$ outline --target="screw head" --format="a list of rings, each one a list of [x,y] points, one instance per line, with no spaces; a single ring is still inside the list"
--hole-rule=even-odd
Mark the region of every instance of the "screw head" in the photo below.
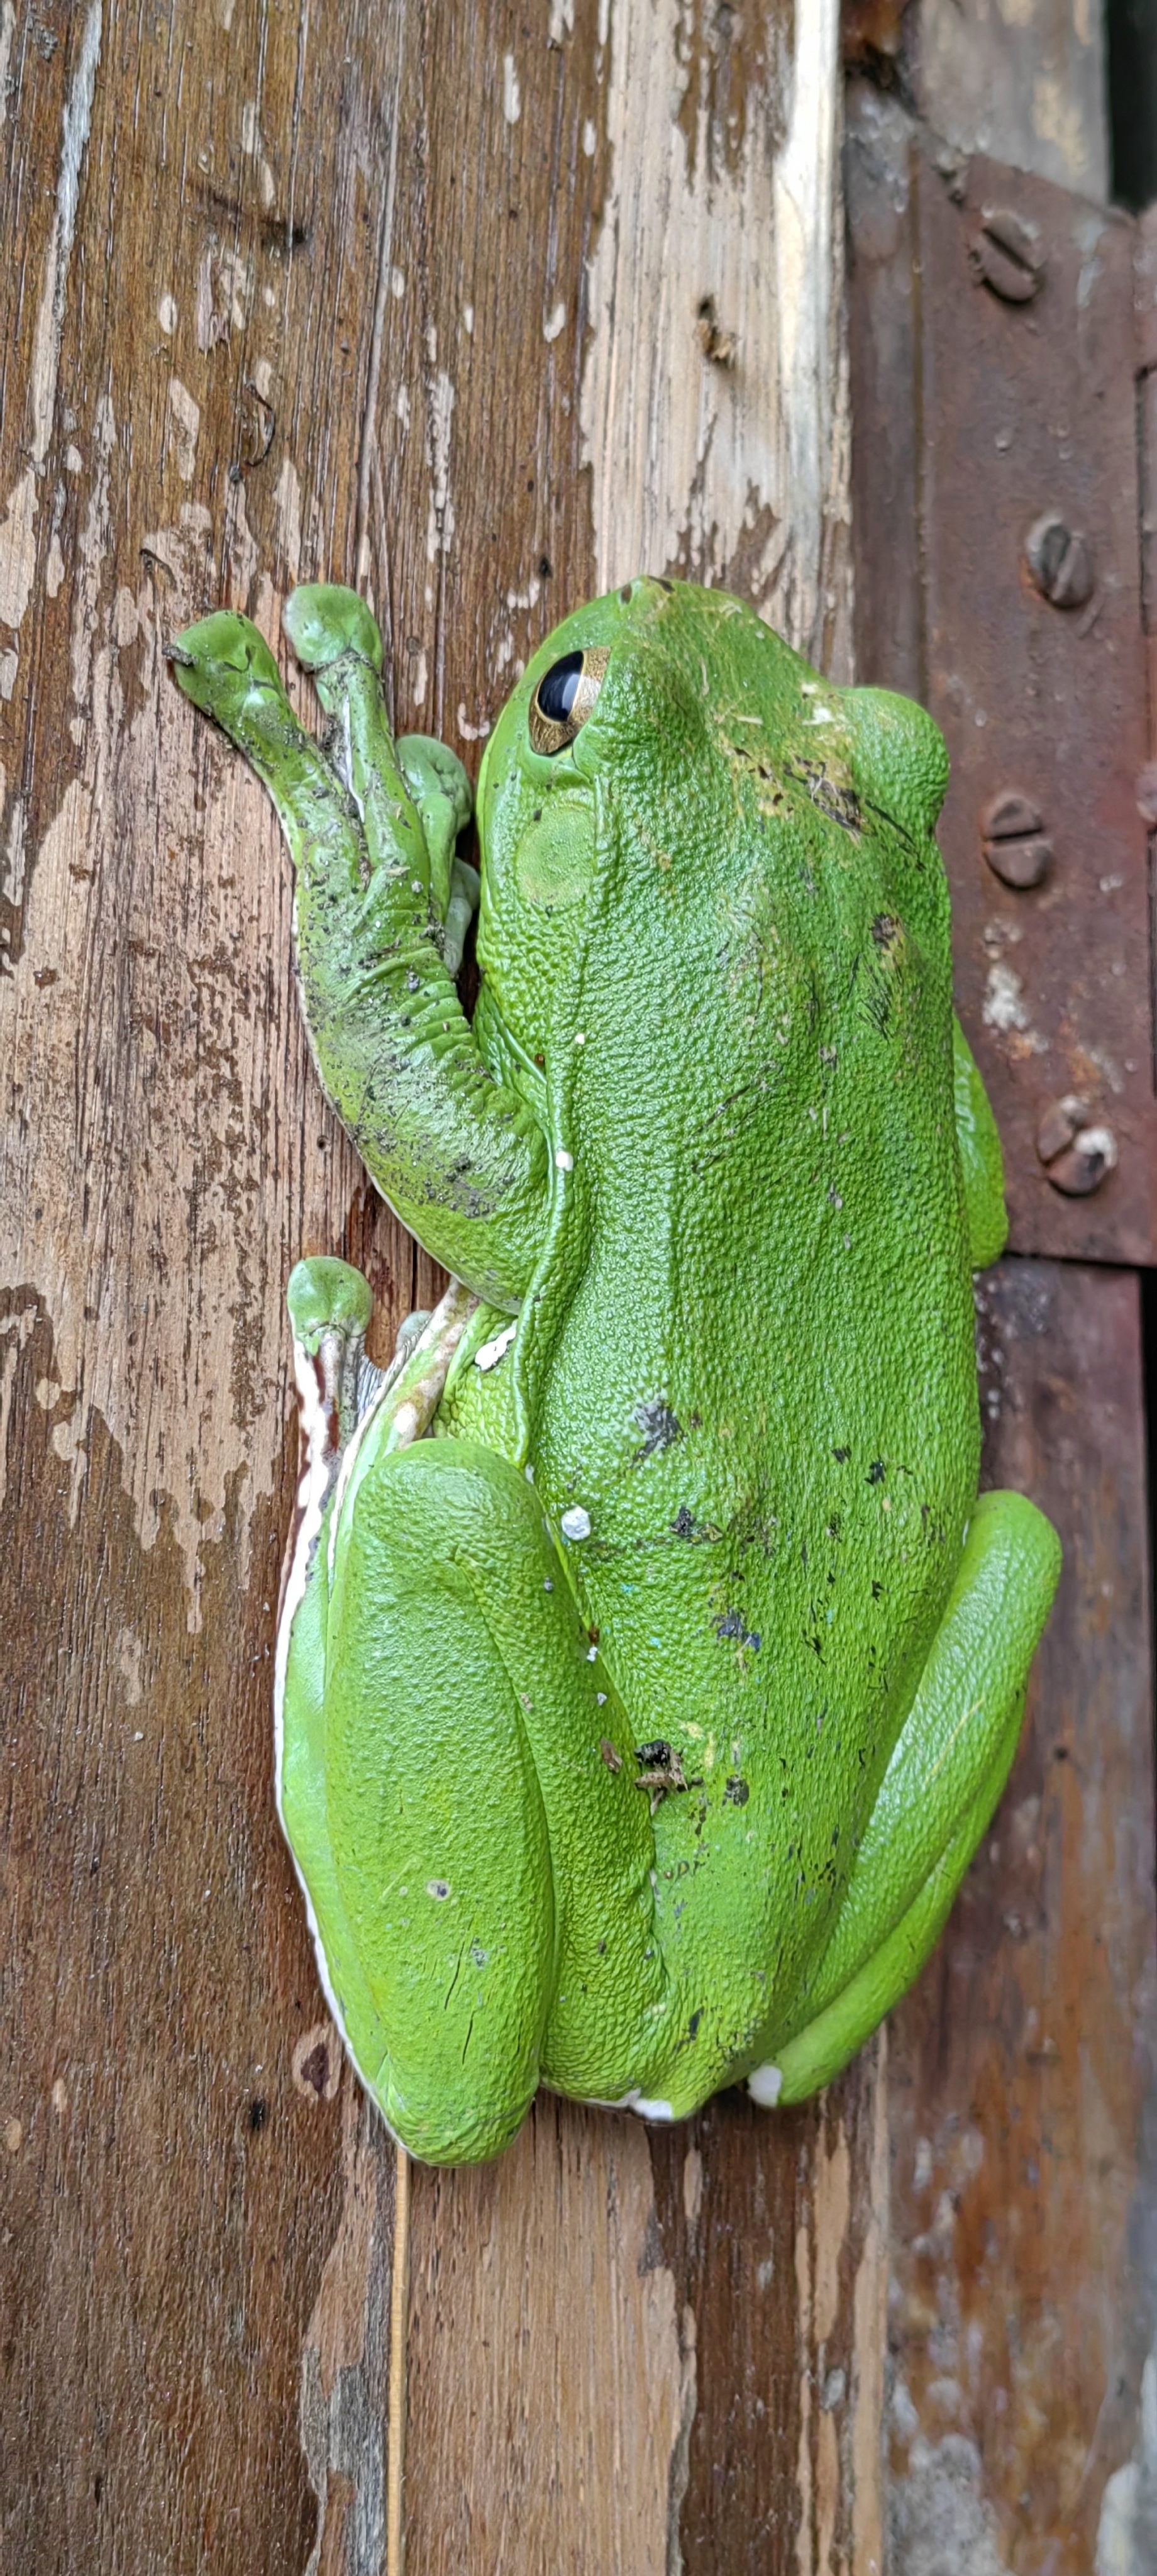
[[[1018,891],[1031,889],[1042,881],[1052,860],[1052,844],[1042,831],[1042,818],[1036,807],[1016,789],[1003,790],[983,808],[979,819],[983,855],[992,872],[1007,886]]]
[[[1119,1150],[1112,1130],[1105,1124],[1085,1124],[1089,1117],[1089,1102],[1077,1095],[1068,1095],[1047,1104],[1037,1128],[1036,1149],[1051,1185],[1064,1195],[1080,1197],[1094,1193],[1117,1164]]]
[[[976,281],[984,283],[1000,300],[1015,304],[1027,303],[1037,295],[1042,281],[1044,256],[1034,231],[1011,208],[984,208],[980,226],[968,249]]]
[[[1035,586],[1052,605],[1065,610],[1080,607],[1090,598],[1094,583],[1092,560],[1084,534],[1073,532],[1056,512],[1047,512],[1034,522],[1025,539],[1025,557]]]

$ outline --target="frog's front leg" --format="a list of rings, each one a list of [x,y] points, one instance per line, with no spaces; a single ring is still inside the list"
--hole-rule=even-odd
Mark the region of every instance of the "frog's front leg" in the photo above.
[[[344,1446],[334,1476],[332,1433],[314,1421],[321,1466],[303,1477],[302,1504],[325,1492],[306,1558],[290,1576],[279,1678],[278,1771],[281,1815],[307,1895],[325,1988],[363,2080],[410,2152],[430,2162],[476,2161],[497,2153],[515,2132],[540,2079],[581,2096],[623,2097],[662,2045],[673,2004],[655,1937],[651,1817],[636,1788],[632,1733],[589,1637],[530,1481],[483,1444],[445,1437],[398,1444],[430,1406],[431,1360],[460,1323],[442,1309]],[[291,1298],[300,1383],[318,1388],[332,1422],[335,1390],[357,1381],[369,1292],[341,1263],[311,1263],[296,1272]]]
[[[1029,1668],[1050,1608],[1060,1568],[1060,1544],[1050,1524],[1026,1497],[990,1492],[977,1501],[948,1604],[906,1723],[895,1746],[856,1857],[841,1912],[793,2027],[773,2036],[768,2059],[749,2079],[749,2089],[761,2102],[795,2102],[814,2092],[844,2066],[911,1983],[934,1946],[965,1871],[1000,1797],[1019,1737]]]
[[[257,629],[243,617],[221,612],[184,631],[170,651],[183,692],[221,725],[254,766],[277,807],[296,867],[294,925],[302,998],[313,1051],[325,1089],[380,1189],[430,1253],[487,1300],[509,1311],[518,1309],[545,1239],[549,1163],[543,1131],[516,1095],[493,1079],[480,1056],[452,979],[470,899],[469,881],[453,854],[453,838],[469,814],[465,776],[451,754],[420,741],[394,746],[380,688],[381,643],[373,618],[354,594],[334,587],[297,592],[286,608],[286,626],[299,657],[312,670],[332,728],[325,748],[302,728],[287,701],[274,660]]]

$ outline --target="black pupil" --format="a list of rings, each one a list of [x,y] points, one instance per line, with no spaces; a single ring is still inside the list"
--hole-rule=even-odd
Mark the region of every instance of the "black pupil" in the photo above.
[[[540,712],[548,721],[564,723],[571,714],[583,665],[582,653],[573,653],[562,658],[553,665],[539,684],[537,695]]]

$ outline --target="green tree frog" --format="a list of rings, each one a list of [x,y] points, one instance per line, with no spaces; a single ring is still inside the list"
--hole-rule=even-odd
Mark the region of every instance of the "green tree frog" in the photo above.
[[[362,2079],[405,2147],[435,2164],[488,2159],[512,2138],[538,2085],[672,2121],[739,2079],[762,2105],[794,2103],[826,2083],[860,2046],[927,1958],[1006,1778],[1060,1559],[1054,1530],[1026,1498],[979,1493],[972,1277],[1005,1239],[1000,1146],[978,1073],[952,1011],[948,887],[933,833],[947,778],[942,736],[919,707],[877,690],[831,686],[733,596],[643,577],[569,616],[532,659],[488,741],[476,797],[480,880],[457,850],[472,804],[462,765],[439,743],[390,736],[375,622],[350,590],[298,589],[284,623],[327,716],[320,741],[296,720],[267,644],[242,616],[210,615],[172,648],[179,683],[245,753],[273,797],[293,854],[299,986],[320,1079],[381,1192],[453,1281],[434,1317],[413,1319],[385,1373],[364,1358],[370,1289],[339,1260],[302,1261],[288,1291],[305,1438],[277,1659],[277,1788],[331,2006]],[[478,1006],[468,1021],[454,979],[477,898]]]

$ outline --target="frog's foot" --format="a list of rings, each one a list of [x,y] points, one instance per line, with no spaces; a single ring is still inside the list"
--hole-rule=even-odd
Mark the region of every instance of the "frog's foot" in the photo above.
[[[358,759],[360,725],[378,693],[364,688],[367,671],[377,683],[384,663],[381,636],[368,606],[355,592],[335,584],[300,585],[286,601],[282,623],[297,659],[313,675],[332,728],[327,744],[330,758],[356,799],[373,856],[397,840],[397,833],[382,835],[374,830],[373,797],[367,805],[367,789],[377,784]],[[447,935],[443,958],[451,974],[457,974],[465,932],[478,898],[477,872],[454,859],[457,839],[470,823],[474,804],[467,771],[451,748],[434,739],[415,734],[401,738],[394,747],[401,777],[417,811],[428,856],[435,912]],[[453,902],[453,923],[447,918]]]
[[[369,1421],[335,1499],[324,1554],[329,1607],[322,1635],[306,1622],[287,1683],[281,1768],[283,1821],[309,1898],[324,1982],[359,2071],[395,2135],[428,2162],[476,2162],[499,2152],[516,2130],[541,2078],[569,2092],[621,2095],[651,2054],[667,1986],[654,1937],[653,1838],[645,1803],[634,1791],[630,1728],[585,1632],[534,1489],[510,1462],[479,1444],[449,1437],[390,1449],[381,1408]]]
[[[364,1344],[374,1302],[365,1276],[337,1257],[315,1257],[297,1263],[285,1291],[291,1327],[299,1408],[300,1465],[297,1507],[283,1570],[282,1623],[290,1625],[303,1591],[325,1511],[360,1432],[389,1398],[392,1446],[402,1446],[422,1435],[436,1407],[458,1343],[478,1301],[455,1281],[436,1312],[416,1311],[400,1324],[393,1359],[384,1371],[366,1358]]]
[[[1019,1494],[990,1493],[977,1502],[949,1603],[860,1844],[840,1915],[806,1997],[806,2020],[774,2038],[766,2062],[749,2077],[749,2091],[764,2104],[797,2102],[821,2087],[850,2059],[911,1983],[934,1946],[966,1870],[1003,1789],[1019,1737],[1029,1667],[1049,1611],[1060,1567],[1059,1541],[1043,1514]]]

